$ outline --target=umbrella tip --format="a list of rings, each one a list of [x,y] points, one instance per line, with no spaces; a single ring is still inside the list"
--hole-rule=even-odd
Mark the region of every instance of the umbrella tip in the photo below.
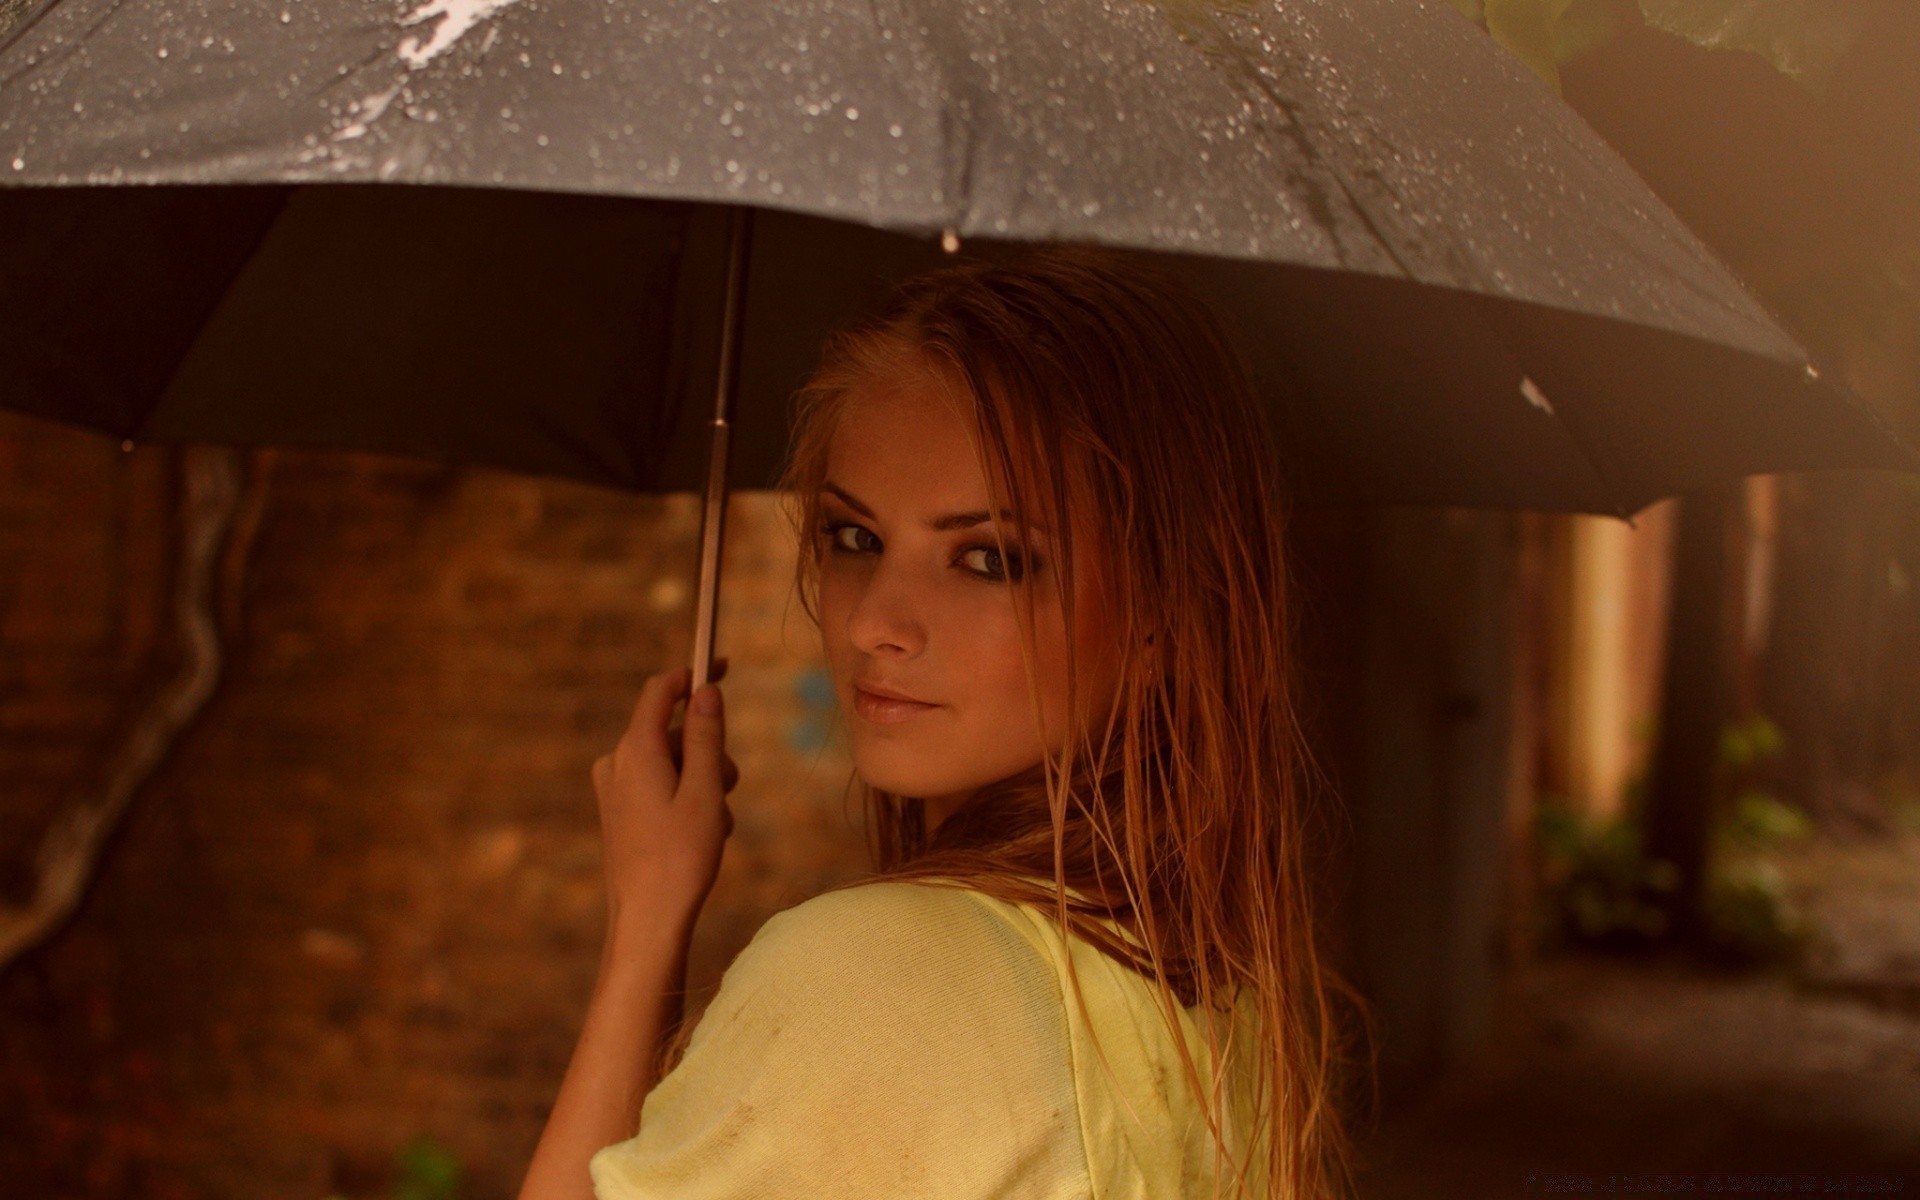
[[[1549,415],[1557,416],[1554,407],[1534,381],[1529,377],[1523,376],[1519,388],[1522,395],[1532,406]]]
[[[952,227],[947,227],[941,232],[940,240],[942,251],[948,254],[953,254],[958,252],[960,248],[960,238],[957,230]]]

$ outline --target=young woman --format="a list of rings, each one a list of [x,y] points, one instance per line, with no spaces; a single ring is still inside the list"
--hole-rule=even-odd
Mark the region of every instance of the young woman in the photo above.
[[[1306,782],[1312,765],[1296,719],[1276,461],[1243,368],[1205,308],[1170,282],[1115,254],[1088,250],[1035,252],[1009,263],[964,262],[912,280],[878,319],[834,338],[800,400],[786,484],[802,542],[797,579],[845,710],[853,763],[867,802],[877,874],[776,914],[734,961],[698,1025],[678,1030],[687,936],[715,875],[728,828],[729,778],[717,689],[691,696],[682,733],[668,723],[690,680],[684,668],[648,681],[626,737],[594,770],[605,835],[611,917],[600,985],[521,1198],[1025,1198],[1319,1200],[1348,1192],[1350,1151],[1337,1104],[1348,1030],[1333,1002],[1352,995],[1322,962],[1307,877]]]

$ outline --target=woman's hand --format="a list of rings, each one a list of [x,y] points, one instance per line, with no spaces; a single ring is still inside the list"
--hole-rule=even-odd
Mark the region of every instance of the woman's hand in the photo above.
[[[683,727],[668,728],[675,705],[689,693],[691,670],[684,667],[652,675],[644,684],[629,725],[614,750],[593,763],[592,777],[599,804],[611,929],[625,913],[664,913],[672,919],[692,920],[714,884],[733,818],[724,796],[737,784],[738,769],[725,753],[723,708],[718,688],[710,684],[689,702]],[[715,681],[724,676],[726,659],[717,659],[712,670]],[[703,713],[699,700],[710,694],[714,710]]]

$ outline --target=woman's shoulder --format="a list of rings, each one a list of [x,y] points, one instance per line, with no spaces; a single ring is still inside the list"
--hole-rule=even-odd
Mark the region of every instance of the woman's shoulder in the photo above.
[[[912,927],[929,920],[964,922],[978,919],[980,895],[959,883],[933,879],[876,877],[832,888],[773,914],[765,924],[772,927],[856,927],[869,930]]]
[[[852,1196],[900,1195],[1069,1197],[1088,1193],[1069,1041],[1050,974],[965,890],[878,879],[822,893],[774,914],[734,960],[676,1067],[647,1096],[637,1137],[598,1152],[591,1166],[597,1194],[607,1198],[686,1194]]]
[[[879,880],[827,891],[772,915],[727,968],[711,1007],[694,1031],[689,1049],[722,1030],[754,1029],[781,1040],[804,1059],[809,1044],[843,1066],[849,1046],[880,1047],[893,1065],[948,1070],[955,1056],[991,1054],[1006,1072],[1016,1060],[1028,1071],[1064,1073],[1067,1038],[1053,967],[1019,933],[965,890],[911,881]]]
[[[1030,969],[1046,965],[1033,955],[1011,918],[1011,906],[963,886],[930,880],[880,878],[831,889],[771,915],[762,925],[736,962],[801,970],[810,975],[836,974],[857,979],[880,973],[915,975],[972,972],[995,966],[1003,974],[1024,964]]]

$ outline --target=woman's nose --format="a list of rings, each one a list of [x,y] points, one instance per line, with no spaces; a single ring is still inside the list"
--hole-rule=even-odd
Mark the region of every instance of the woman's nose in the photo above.
[[[912,581],[903,577],[903,572],[880,565],[869,574],[848,616],[848,635],[854,646],[865,654],[915,655],[923,649],[927,635],[919,613],[923,606],[917,602]]]

